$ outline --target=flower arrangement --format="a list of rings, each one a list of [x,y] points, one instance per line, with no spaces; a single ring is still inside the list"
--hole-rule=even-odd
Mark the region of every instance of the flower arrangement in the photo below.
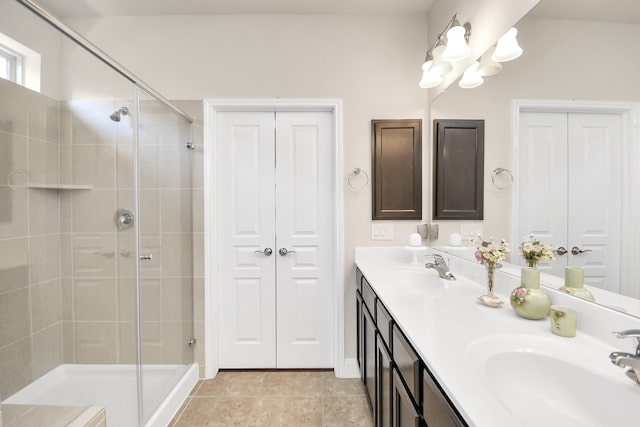
[[[543,244],[534,238],[533,234],[529,234],[519,246],[520,254],[529,267],[536,267],[539,261],[555,260],[550,244]]]
[[[480,234],[476,238],[472,238],[471,242],[477,246],[477,251],[475,252],[475,256],[478,261],[482,263],[490,263],[494,264],[501,260],[505,259],[510,250],[510,246],[505,239],[501,239],[499,243],[495,243],[491,236],[488,241],[484,240]]]

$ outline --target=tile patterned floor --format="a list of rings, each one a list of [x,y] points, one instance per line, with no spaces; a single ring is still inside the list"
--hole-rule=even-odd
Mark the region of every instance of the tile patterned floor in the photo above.
[[[372,427],[373,423],[365,394],[364,388],[359,379],[337,379],[332,371],[222,371],[212,380],[199,381],[171,423],[169,427],[294,427]]]

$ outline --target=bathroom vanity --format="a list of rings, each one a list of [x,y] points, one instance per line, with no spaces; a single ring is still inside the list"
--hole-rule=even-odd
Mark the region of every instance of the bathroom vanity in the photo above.
[[[639,320],[558,292],[547,291],[553,303],[572,306],[578,313],[578,332],[576,338],[564,338],[551,334],[549,317],[538,321],[527,320],[516,315],[509,305],[508,292],[520,284],[514,276],[500,272],[496,273],[496,291],[506,304],[499,308],[484,307],[476,299],[485,292],[485,268],[477,263],[430,249],[427,254],[440,253],[444,256],[457,280],[449,281],[440,278],[435,270],[424,268],[429,256],[414,264],[411,254],[404,248],[356,248],[357,343],[361,377],[367,391],[376,426],[514,426],[563,425],[568,426],[637,425],[637,420],[618,408],[621,403],[633,407],[640,405],[640,386],[627,378],[624,371],[610,362],[609,354],[615,350],[635,351],[635,340],[620,340],[610,335],[611,330],[640,329]]]

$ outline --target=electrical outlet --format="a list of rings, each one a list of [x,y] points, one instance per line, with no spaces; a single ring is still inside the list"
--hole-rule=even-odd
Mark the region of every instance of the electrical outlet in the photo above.
[[[394,236],[394,228],[393,224],[377,223],[372,223],[371,232],[371,240],[393,240]]]

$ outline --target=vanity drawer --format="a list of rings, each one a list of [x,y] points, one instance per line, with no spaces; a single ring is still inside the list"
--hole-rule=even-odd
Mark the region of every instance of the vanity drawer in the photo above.
[[[380,334],[384,342],[387,347],[391,348],[391,342],[390,338],[391,334],[392,317],[388,311],[384,306],[380,300],[377,300],[376,305],[376,324]]]
[[[407,386],[408,390],[415,402],[421,402],[421,396],[420,392],[421,384],[421,362],[420,358],[396,324],[393,324],[392,329],[393,342],[392,347],[392,356],[396,366],[402,378]]]
[[[422,391],[423,395],[422,400],[422,408],[423,418],[428,426],[449,427],[466,427],[467,425],[440,388],[435,379],[427,369],[423,369],[422,374],[422,378],[423,386]]]
[[[365,278],[363,278],[362,283],[362,296],[365,304],[371,313],[371,314],[375,316],[375,312],[376,304],[375,306],[376,300],[376,295],[375,293]]]

